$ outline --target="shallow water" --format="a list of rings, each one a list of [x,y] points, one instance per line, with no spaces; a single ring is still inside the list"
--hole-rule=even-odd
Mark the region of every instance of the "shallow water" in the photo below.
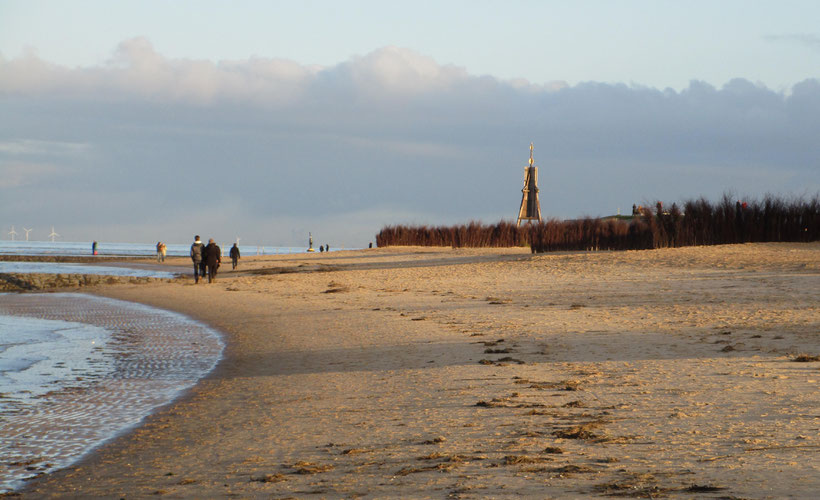
[[[92,256],[92,242],[40,241],[19,241],[0,240],[0,255],[40,255],[63,256]],[[98,256],[156,256],[156,243],[129,243],[107,242],[99,241],[97,247]],[[306,247],[286,247],[246,245],[238,245],[242,256],[299,253],[306,251]],[[191,243],[185,244],[167,244],[167,256],[189,256]],[[227,242],[223,243],[217,242],[226,254],[233,242]]]
[[[57,390],[68,381],[73,380],[77,383],[104,376],[109,368],[102,353],[110,337],[108,330],[99,327],[79,323],[2,315],[0,321],[0,415],[5,415],[21,404],[25,405],[53,390]]]
[[[68,466],[100,444],[137,424],[154,409],[171,401],[214,368],[221,355],[223,344],[216,331],[183,315],[128,302],[80,294],[0,294],[0,412],[0,492],[19,488],[27,478]]]
[[[138,269],[127,267],[103,266],[65,263],[43,262],[16,262],[0,261],[0,273],[22,273],[27,274],[31,273],[48,274],[80,274],[114,276],[147,277],[174,279],[175,274],[170,272],[146,269]]]

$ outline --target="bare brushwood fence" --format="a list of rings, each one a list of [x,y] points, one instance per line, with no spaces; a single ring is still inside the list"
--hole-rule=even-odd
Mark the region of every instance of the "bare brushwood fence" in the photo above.
[[[703,198],[687,201],[681,205],[673,204],[667,209],[659,201],[653,209],[642,209],[636,216],[624,218],[588,218],[560,221],[554,219],[518,227],[513,222],[503,221],[496,224],[484,224],[477,222],[453,226],[386,226],[375,236],[378,246],[511,247],[529,245],[533,252],[543,252],[569,250],[627,250],[756,242],[807,242],[820,240],[820,198],[816,196],[809,200],[798,198],[785,201],[774,196],[741,204],[725,196],[718,203],[712,203]]]

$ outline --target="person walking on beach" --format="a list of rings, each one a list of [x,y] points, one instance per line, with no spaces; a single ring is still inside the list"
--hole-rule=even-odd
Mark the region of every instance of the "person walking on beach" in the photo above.
[[[216,277],[217,270],[221,262],[221,251],[220,247],[216,245],[213,238],[210,238],[208,244],[205,248],[205,253],[207,265],[208,277],[208,282],[211,284]]]
[[[157,257],[157,261],[160,262],[164,262],[165,255],[166,251],[165,249],[165,245],[163,242],[159,241],[156,246]]]
[[[204,273],[202,273],[202,264],[203,260],[204,246],[200,239],[200,235],[196,235],[195,240],[191,247],[190,254],[193,262],[195,283],[199,283],[200,275],[204,277]]]
[[[202,259],[200,263],[200,275],[203,279],[207,274],[207,255],[208,249],[207,245],[203,244],[202,251]]]
[[[234,269],[235,270],[238,264],[238,261],[240,257],[240,252],[236,242],[234,243],[229,252],[230,257],[232,261],[232,269]]]

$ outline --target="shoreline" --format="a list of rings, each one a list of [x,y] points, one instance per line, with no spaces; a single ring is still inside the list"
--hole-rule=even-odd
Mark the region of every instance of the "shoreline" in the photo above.
[[[0,309],[2,314],[14,319],[50,322],[55,333],[81,329],[80,338],[57,337],[64,345],[62,351],[54,351],[42,358],[49,341],[39,345],[36,351],[45,364],[28,367],[22,380],[28,379],[29,387],[3,396],[4,417],[0,424],[0,446],[4,450],[3,481],[18,487],[33,476],[65,468],[104,443],[128,432],[156,409],[173,401],[214,368],[219,360],[224,342],[218,332],[179,313],[87,294],[59,293],[55,294],[6,294]],[[92,332],[90,345],[81,338]],[[31,377],[41,377],[35,388]]]
[[[182,282],[98,287],[83,291],[178,311],[224,333],[227,340],[221,363],[186,394],[144,420],[140,427],[106,445],[77,465],[32,482],[22,493],[23,498],[168,494],[176,497],[231,496],[461,496],[600,496],[623,491],[691,498],[696,486],[754,499],[792,495],[809,499],[818,486],[816,466],[804,460],[819,444],[810,414],[818,408],[816,385],[818,363],[792,363],[798,351],[820,355],[817,337],[820,244],[762,244],[634,252],[546,254],[517,259],[515,251],[394,248],[325,256],[268,256],[240,261],[239,274],[223,273],[212,286]],[[299,272],[245,273],[284,268]],[[341,271],[319,269],[355,263]]]

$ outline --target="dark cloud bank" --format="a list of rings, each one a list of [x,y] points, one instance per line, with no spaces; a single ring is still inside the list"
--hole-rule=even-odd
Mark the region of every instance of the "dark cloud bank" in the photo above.
[[[610,214],[653,199],[673,201],[702,196],[713,199],[728,191],[739,197],[813,195],[820,190],[820,82],[814,78],[795,84],[785,95],[739,78],[719,88],[695,80],[683,91],[601,83],[535,85],[470,75],[458,67],[442,65],[410,51],[389,47],[326,69],[273,59],[212,62],[165,59],[141,38],[122,43],[108,64],[92,68],[57,67],[30,55],[0,61],[0,224],[43,228],[42,239],[52,224],[70,240],[155,241],[185,242],[196,232],[226,241],[240,235],[248,244],[303,244],[309,231],[335,246],[364,246],[383,225],[397,223],[447,224],[475,219],[491,222],[516,216],[529,144],[534,141],[544,215],[558,218]]]

